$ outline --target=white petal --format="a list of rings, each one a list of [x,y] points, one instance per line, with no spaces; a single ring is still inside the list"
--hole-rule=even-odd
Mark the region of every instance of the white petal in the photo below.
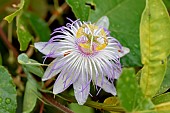
[[[107,16],[105,16],[101,17],[97,22],[96,25],[102,27],[106,28],[107,30],[109,27],[109,20]]]
[[[58,77],[54,84],[53,90],[53,94],[57,94],[62,92],[66,89],[72,84],[71,79],[72,81],[72,77],[69,77],[65,83],[65,81],[68,75],[68,73],[64,75]]]
[[[53,77],[56,75],[61,71],[61,69],[53,70],[55,66],[54,65],[60,59],[57,58],[50,63],[45,72],[43,77],[43,76],[42,81],[45,81]],[[53,70],[53,71],[52,71]]]
[[[108,81],[104,76],[103,79],[101,75],[99,76],[98,77],[98,78],[93,78],[93,80],[97,86],[101,87],[103,90],[107,92],[113,94],[111,95],[116,95],[116,91],[115,86]],[[97,79],[97,83],[96,84],[96,79]]]
[[[85,82],[82,78],[82,76],[85,76],[83,75],[78,77],[80,78],[74,83],[73,84],[75,97],[79,105],[83,105],[86,101],[88,97],[90,90],[90,84],[87,85],[86,80]],[[86,86],[86,87],[84,90],[83,88]]]
[[[67,65],[66,64],[68,65],[69,62],[70,64],[72,60],[75,59],[74,54],[73,56],[71,52],[70,54],[62,58],[59,58],[59,57],[52,61],[49,65],[45,72],[43,77],[42,80],[43,81],[47,80],[53,77],[59,73],[64,67],[67,67],[63,65]]]
[[[85,61],[85,59],[82,59],[81,65],[80,68],[81,72],[79,76],[77,81],[73,83],[73,85],[75,97],[79,105],[83,105],[86,101],[88,97],[90,90],[90,82],[88,76],[88,72],[86,70],[88,69],[84,69]]]
[[[122,51],[120,52],[118,52],[119,57],[122,57],[130,52],[130,49],[126,47],[122,47]]]
[[[50,57],[55,58],[56,56],[56,52],[58,51],[56,51],[58,47],[57,45],[56,47],[57,43],[58,42],[55,42],[47,44],[47,42],[37,42],[39,43],[34,43],[35,48],[37,49],[42,53],[46,55],[50,55]]]

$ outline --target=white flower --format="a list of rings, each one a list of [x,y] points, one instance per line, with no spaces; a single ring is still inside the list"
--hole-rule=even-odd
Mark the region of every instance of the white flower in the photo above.
[[[121,57],[129,52],[129,49],[121,46],[121,44],[114,38],[110,36],[110,32],[107,30],[109,26],[109,22],[108,18],[104,15],[96,24],[92,24],[89,22],[82,22],[79,20],[74,21],[74,22],[66,24],[67,25],[56,29],[52,34],[53,37],[47,42],[43,42],[35,43],[35,48],[37,49],[48,57],[55,58],[49,65],[44,74],[42,80],[44,81],[49,79],[53,77],[58,74],[59,74],[53,88],[53,93],[56,94],[63,92],[66,89],[72,84],[73,84],[74,91],[75,97],[79,105],[83,105],[86,101],[88,97],[90,90],[90,84],[92,80],[93,84],[100,87],[107,92],[116,95],[116,90],[113,83],[114,79],[118,79],[121,73],[121,69],[120,58]]]

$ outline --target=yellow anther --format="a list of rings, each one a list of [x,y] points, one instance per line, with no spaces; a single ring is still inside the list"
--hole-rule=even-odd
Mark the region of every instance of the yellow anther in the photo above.
[[[97,45],[94,47],[95,52],[96,51],[98,51],[103,49],[107,46],[108,42],[107,41],[107,37],[104,29],[102,28],[99,28],[99,27],[92,24],[85,25],[85,24],[81,26],[78,30],[76,34],[77,39],[78,38],[82,38],[80,37],[85,36],[87,39],[88,40],[84,43],[79,43],[79,45],[80,47],[85,49],[87,51],[91,53],[91,52],[93,53],[92,47],[94,43],[95,44]],[[101,39],[101,36],[104,40],[104,42],[100,42],[97,40],[100,36]],[[99,34],[95,34],[95,30],[99,30],[99,29],[101,30],[97,33]],[[88,33],[85,32],[85,30],[86,28]]]
[[[90,44],[88,43],[83,43],[85,44],[81,43],[78,45],[81,46],[83,48],[89,49],[90,48]]]
[[[103,49],[108,45],[105,43],[103,44],[101,44],[96,47],[97,52],[98,51]]]

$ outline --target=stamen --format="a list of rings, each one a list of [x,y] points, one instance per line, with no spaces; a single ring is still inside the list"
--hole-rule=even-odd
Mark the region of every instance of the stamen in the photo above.
[[[85,37],[88,39],[85,41],[79,41],[78,44],[80,47],[80,51],[85,54],[88,55],[90,55],[105,48],[108,44],[108,40],[106,36],[107,36],[104,29],[94,25],[93,24],[83,23],[83,25],[78,29],[76,34],[76,38],[80,38],[78,40]]]

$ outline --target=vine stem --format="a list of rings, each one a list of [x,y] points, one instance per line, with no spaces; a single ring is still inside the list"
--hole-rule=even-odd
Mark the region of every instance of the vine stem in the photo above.
[[[62,105],[55,100],[51,97],[44,93],[40,93],[43,95],[43,100],[47,102],[51,105],[58,109],[59,109],[65,113],[75,113],[72,111],[68,108]]]
[[[43,113],[44,105],[43,101],[40,108],[40,112],[38,113]]]
[[[17,52],[16,48],[14,48],[14,47],[9,41],[7,38],[7,37],[2,28],[0,26],[0,37],[6,46],[13,51],[15,58],[19,57],[18,56],[18,50]]]

